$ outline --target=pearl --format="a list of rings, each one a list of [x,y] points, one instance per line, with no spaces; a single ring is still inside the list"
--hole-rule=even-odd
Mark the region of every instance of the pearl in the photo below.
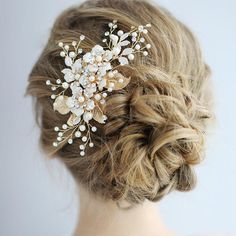
[[[148,32],[147,29],[144,29],[143,32],[145,34],[149,33]]]
[[[106,42],[107,40],[108,39],[103,39],[102,42]]]
[[[117,34],[119,35],[117,36],[121,36],[125,33],[121,30],[119,30]]]
[[[109,92],[112,92],[113,89],[110,87],[108,89]]]
[[[82,130],[82,132],[86,130],[86,129],[85,125],[80,125],[79,128],[81,132]]]
[[[58,78],[56,81],[57,84],[60,84],[61,82],[60,78],[59,80]]]
[[[84,156],[85,154],[84,150],[83,152],[82,150],[80,153],[81,156]]]
[[[102,56],[97,56],[96,59],[97,62],[101,62],[102,60]]]
[[[62,138],[61,137],[57,137],[58,142],[59,141],[62,141]]]
[[[65,55],[66,55],[64,51],[61,51],[60,54],[61,57],[65,57]]]
[[[76,56],[75,52],[70,52],[69,55],[71,58],[75,58]]]
[[[90,142],[92,143],[89,143],[89,147],[94,147],[94,143]]]
[[[51,84],[50,80],[47,80],[46,83],[46,85],[50,85]]]
[[[101,101],[100,99],[100,104],[105,104],[105,100],[103,98]]]
[[[86,142],[87,141],[87,137],[85,136],[83,136],[82,139],[83,142]]]
[[[137,37],[137,32],[133,32],[132,35],[133,37]]]
[[[135,47],[136,50],[139,50],[141,47],[138,43]]]
[[[63,135],[62,131],[61,133],[60,131],[58,134],[59,137],[62,137]]]
[[[67,82],[63,82],[62,85],[63,88],[66,89],[70,86],[69,85]]]
[[[132,39],[132,42],[134,42],[136,41],[136,37],[132,37],[131,41]]]
[[[78,50],[78,54],[81,54],[83,51],[80,47]]]
[[[134,60],[134,55],[133,54],[129,54],[128,57],[129,60]]]
[[[75,137],[79,138],[80,136],[81,138],[81,132],[80,131],[76,131],[75,133]]]
[[[72,144],[73,143],[73,139],[68,139],[68,144]]]
[[[152,48],[151,47],[151,44],[147,44],[146,47],[148,49]]]
[[[84,40],[85,38],[84,34],[83,36],[82,34],[80,37],[80,40]]]
[[[102,95],[104,98],[107,97],[107,93],[104,92]]]
[[[114,76],[114,74],[111,70],[108,74],[108,75],[109,78],[113,78]]]
[[[146,40],[144,38],[140,38],[140,42],[144,43],[143,42]]]
[[[57,142],[53,142],[53,146],[56,147],[58,146],[58,143]]]
[[[53,93],[51,96],[51,99],[55,99],[56,97],[55,93],[54,95]]]
[[[113,88],[115,85],[112,81],[110,84],[109,82],[109,86]]]
[[[92,132],[96,132],[97,130],[98,129],[94,126],[91,128]]]
[[[80,74],[76,74],[75,77],[76,81],[77,80],[80,78]]]
[[[65,45],[64,49],[65,47],[65,51],[66,49],[68,52],[69,48],[69,45]]]
[[[151,27],[151,24],[150,23],[145,26],[147,27]]]
[[[72,42],[72,46],[76,47],[77,43],[78,42],[74,41]]]
[[[143,26],[141,24],[138,28],[138,29],[141,33],[143,30]]]
[[[99,101],[101,99],[101,95],[99,94],[97,94],[94,96],[97,101]]]
[[[110,28],[114,26],[112,25],[114,24],[110,23],[108,25]]]
[[[56,89],[56,87],[54,86],[50,88],[53,90],[51,91],[55,91]]]
[[[107,36],[109,35],[109,32],[107,30],[104,35]]]
[[[145,50],[143,53],[144,56],[147,56],[148,54],[147,50],[146,52]]]
[[[95,76],[90,76],[89,79],[92,83],[95,79]]]
[[[59,42],[58,46],[61,47],[63,47],[63,43],[61,42]]]
[[[86,100],[85,99],[83,96],[80,96],[78,99],[79,102],[82,103]]]
[[[62,127],[64,130],[68,128],[67,124],[63,124]]]
[[[85,148],[85,146],[83,145],[81,145],[79,146],[80,150],[84,150]]]
[[[55,127],[54,130],[54,131],[58,132],[59,131],[59,127]]]

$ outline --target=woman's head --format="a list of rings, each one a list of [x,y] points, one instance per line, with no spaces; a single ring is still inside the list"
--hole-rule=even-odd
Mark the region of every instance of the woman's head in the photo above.
[[[132,204],[139,203],[145,200],[157,201],[172,190],[189,191],[195,186],[195,178],[193,166],[201,161],[204,154],[205,135],[208,122],[213,116],[211,108],[211,92],[209,86],[209,69],[203,60],[199,46],[195,38],[185,25],[180,22],[164,9],[154,5],[147,1],[121,0],[102,0],[94,1],[90,0],[77,7],[69,9],[62,13],[56,21],[47,44],[31,73],[29,80],[28,93],[36,98],[36,109],[41,131],[41,146],[47,153],[51,153],[65,163],[77,181],[82,184],[90,191],[106,199],[111,199],[115,201],[126,200]],[[111,93],[106,99],[104,112],[108,118],[106,123],[98,126],[98,131],[92,134],[95,146],[87,151],[84,157],[80,156],[81,139],[75,139],[72,145],[65,143],[53,150],[52,143],[55,138],[54,127],[66,123],[68,117],[53,111],[53,102],[50,98],[51,93],[50,88],[44,83],[49,79],[54,82],[58,79],[63,79],[62,69],[64,62],[59,55],[61,50],[57,45],[58,41],[69,42],[76,41],[82,33],[87,39],[81,46],[85,52],[90,50],[95,44],[100,44],[108,23],[117,18],[119,28],[125,31],[129,30],[131,25],[136,26],[148,23],[153,24],[146,39],[152,46],[147,57],[136,56],[129,66],[121,69],[124,76],[131,78],[130,82],[125,88]]]

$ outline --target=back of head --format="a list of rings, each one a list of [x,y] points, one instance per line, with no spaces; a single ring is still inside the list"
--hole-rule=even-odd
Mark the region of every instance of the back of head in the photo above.
[[[28,93],[36,98],[36,108],[41,130],[41,145],[46,152],[55,156],[64,162],[76,180],[92,192],[106,199],[117,201],[124,199],[133,204],[140,203],[147,199],[155,202],[173,190],[186,191],[191,190],[196,184],[193,166],[201,161],[204,155],[205,134],[208,122],[212,116],[209,83],[209,68],[204,62],[197,41],[188,28],[176,19],[166,10],[147,1],[123,0],[90,0],[77,7],[73,7],[62,13],[56,21],[47,44],[31,73],[29,80]],[[96,44],[100,44],[108,23],[114,20],[118,19],[118,27],[126,32],[130,27],[150,23],[152,26],[145,38],[152,46],[147,57],[137,56],[130,64],[119,69],[126,78],[131,77],[130,83],[122,89],[112,92],[106,99],[104,112],[108,118],[106,123],[98,126],[98,131],[92,134],[95,146],[87,151],[85,156],[81,157],[80,151],[81,140],[75,139],[72,145],[65,143],[55,148],[51,147],[55,136],[54,127],[66,123],[67,117],[53,111],[53,102],[50,98],[51,92],[45,81],[49,79],[54,82],[58,79],[63,79],[62,71],[64,62],[59,56],[60,50],[56,44],[62,40],[67,43],[77,40],[81,34],[86,35],[87,40],[80,45],[87,52]]]

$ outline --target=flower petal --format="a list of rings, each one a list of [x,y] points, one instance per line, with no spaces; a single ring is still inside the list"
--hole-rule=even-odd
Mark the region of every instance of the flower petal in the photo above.
[[[61,72],[64,74],[71,73],[71,69],[67,68],[63,69]]]
[[[81,61],[81,57],[80,59],[77,59],[74,63],[72,67],[73,72],[75,73],[79,71],[82,67]]]
[[[124,34],[120,36],[120,41],[122,41],[128,37],[130,33],[124,33]]]
[[[112,41],[113,46],[115,46],[117,43],[119,39],[120,38],[116,35],[112,34],[110,34],[110,38]]]
[[[71,114],[71,115],[68,120],[67,123],[69,126],[73,126],[78,124],[79,122],[80,124],[81,118],[82,117],[78,117],[74,114]]]
[[[71,67],[73,63],[72,59],[68,56],[66,56],[65,59],[65,64],[70,67]]]
[[[119,61],[121,65],[125,65],[129,64],[128,59],[125,57],[119,57],[118,60]]]
[[[63,114],[67,114],[70,110],[67,105],[66,103],[68,98],[67,96],[61,96],[63,95],[59,96],[58,96],[55,100],[53,104],[53,108],[54,110],[60,112],[58,113],[65,115]]]
[[[75,80],[75,76],[71,71],[71,69],[69,72],[64,75],[64,77],[65,81],[69,83]]]
[[[121,42],[117,45],[122,46],[126,46],[131,43],[129,42],[131,41],[126,40]]]
[[[134,49],[132,48],[126,48],[122,51],[121,55],[128,55],[132,53],[133,53]]]
[[[75,115],[79,117],[84,113],[84,109],[80,107],[79,108],[75,108],[71,109],[71,112],[75,114]]]

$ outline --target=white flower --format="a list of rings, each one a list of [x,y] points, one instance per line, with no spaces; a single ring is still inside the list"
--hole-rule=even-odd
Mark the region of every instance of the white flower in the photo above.
[[[70,68],[66,68],[62,70],[62,72],[64,75],[64,77],[65,81],[69,83],[75,80],[75,76],[80,73],[82,68],[81,59],[76,60],[72,65],[71,63],[71,70]]]
[[[91,52],[86,53],[83,57],[83,61],[87,63],[91,63],[92,64],[93,63],[95,59],[93,55],[92,56]]]
[[[92,49],[91,51],[92,55],[97,56],[102,56],[104,54],[104,50],[102,46],[98,45],[95,45]]]

